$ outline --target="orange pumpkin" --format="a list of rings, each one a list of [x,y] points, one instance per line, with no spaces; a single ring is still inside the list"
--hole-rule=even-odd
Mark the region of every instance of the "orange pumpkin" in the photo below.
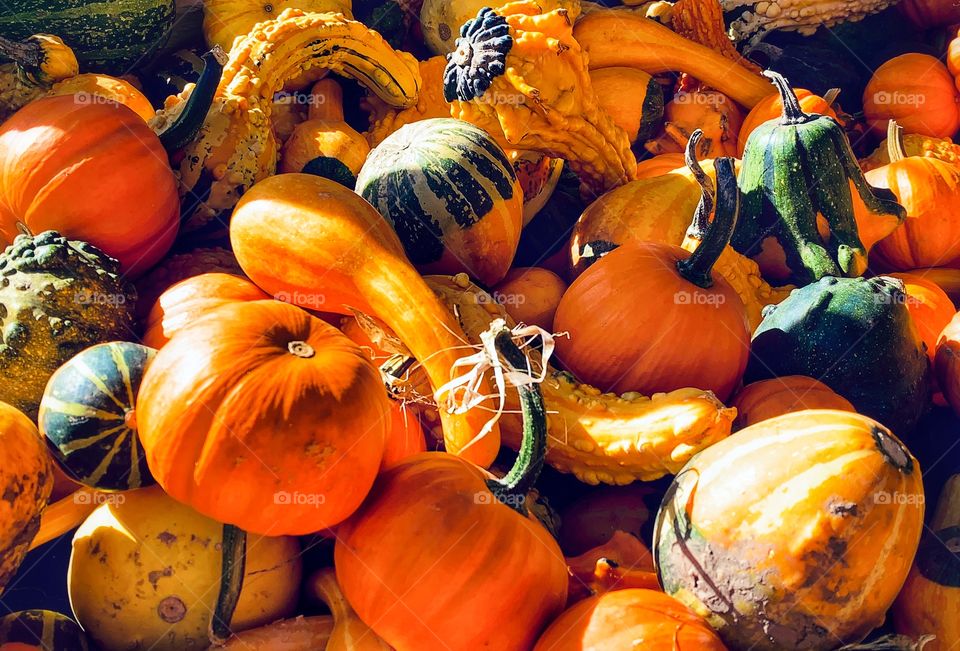
[[[960,95],[950,72],[938,59],[926,54],[910,53],[891,58],[877,69],[866,86],[863,97],[863,110],[871,131],[879,137],[887,131],[888,120],[894,119],[909,132],[943,138],[953,136],[960,127]]]
[[[608,592],[581,601],[567,610],[551,624],[534,647],[534,651],[591,651],[599,649],[625,649],[640,648],[653,650],[668,649],[675,651],[726,651],[726,647],[705,621],[677,600],[659,591],[644,589],[627,589]]]
[[[264,300],[270,298],[250,281],[239,276],[223,273],[205,273],[185,279],[169,288],[159,297],[146,318],[145,330],[142,338],[143,344],[156,349],[162,348],[177,331],[193,323],[199,318],[217,307],[237,301]]]
[[[678,169],[685,169],[686,165],[683,153],[676,152],[659,154],[638,162],[637,166],[636,179],[645,179],[663,175]]]
[[[891,234],[879,241],[872,252],[882,268],[897,271],[905,271],[919,267],[934,267],[948,264],[960,256],[960,221],[953,217],[960,212],[960,167],[931,157],[904,156],[900,131],[895,122],[890,122],[888,139],[890,164],[866,173],[865,178],[872,186],[890,189],[905,209],[907,217]]]
[[[736,102],[720,92],[696,90],[691,92],[681,91],[666,105],[664,115],[664,133],[658,138],[647,142],[644,146],[650,153],[657,154],[683,152],[692,133],[700,128],[703,134],[697,146],[696,153],[698,158],[713,158],[719,156],[736,156],[739,133],[744,117]]]
[[[77,98],[77,102],[92,102],[104,98],[123,104],[132,110],[146,122],[154,116],[155,111],[149,100],[145,95],[126,80],[101,74],[88,73],[70,77],[53,85],[48,95],[81,95]]]
[[[721,401],[727,399],[740,380],[747,363],[750,337],[744,304],[726,280],[711,268],[727,245],[737,217],[739,198],[731,158],[716,159],[719,183],[717,208],[709,232],[692,255],[677,246],[656,242],[632,242],[620,246],[592,265],[572,283],[559,304],[552,330],[570,334],[556,339],[556,358],[579,379],[604,391],[654,393],[694,386],[712,390]]]
[[[71,95],[42,98],[27,105],[0,126],[0,246],[9,245],[23,226],[35,233],[53,229],[72,239],[90,242],[119,260],[124,272],[135,275],[141,273],[163,258],[175,239],[179,223],[179,202],[176,179],[167,162],[167,154],[156,135],[132,109],[113,102],[80,103]]]
[[[779,93],[774,93],[757,103],[745,117],[739,131],[737,145],[737,154],[742,157],[748,137],[757,127],[768,120],[780,118],[783,113],[783,102]],[[836,95],[829,99],[814,94],[808,90],[795,87],[794,91],[799,101],[801,109],[804,113],[826,115],[835,119],[839,118],[831,105]]]
[[[419,361],[434,389],[449,382],[451,369],[459,358],[464,335],[453,314],[443,305],[409,261],[395,232],[375,209],[355,193],[331,180],[307,174],[282,174],[266,178],[249,189],[237,204],[229,225],[232,247],[245,273],[267,293],[285,292],[295,304],[304,304],[304,298],[323,297],[322,310],[350,314],[349,307],[381,318]],[[488,410],[473,408],[461,414],[439,409],[446,449],[485,467],[492,462],[500,448],[500,428],[484,429],[491,417]],[[478,390],[488,392],[486,381]]]
[[[519,386],[524,422],[523,442],[515,465],[501,480],[459,457],[439,452],[416,455],[382,472],[360,510],[338,528],[334,554],[337,579],[353,610],[386,642],[397,649],[529,649],[544,626],[561,610],[567,598],[567,569],[559,546],[526,506],[527,496],[541,469],[546,448],[546,416],[539,384]],[[528,360],[515,346],[502,319],[484,336],[491,336],[499,354],[514,368],[524,368]]]
[[[808,409],[832,409],[853,412],[857,411],[850,402],[816,379],[805,376],[794,375],[774,378],[754,382],[742,388],[732,400],[732,406],[738,410],[734,426],[739,429],[785,414]]]
[[[506,311],[515,322],[538,326],[547,330],[551,328],[556,310],[567,286],[563,279],[551,271],[538,267],[518,267],[510,270],[501,282],[494,287],[492,294],[493,298],[504,306]]]
[[[937,343],[934,367],[937,383],[943,395],[955,413],[960,415],[960,312],[954,316],[941,333]]]
[[[910,273],[893,273],[888,275],[903,280],[906,297],[906,306],[926,347],[931,363],[935,360],[937,342],[942,331],[950,322],[957,310],[950,298],[942,288],[934,282],[925,278],[921,275]]]
[[[152,474],[168,494],[214,519],[263,535],[305,534],[336,525],[352,513],[363,501],[379,469],[389,425],[388,403],[377,371],[360,349],[335,328],[295,307],[278,301],[255,301],[226,304],[182,329],[159,351],[143,379],[137,401],[139,433]]]

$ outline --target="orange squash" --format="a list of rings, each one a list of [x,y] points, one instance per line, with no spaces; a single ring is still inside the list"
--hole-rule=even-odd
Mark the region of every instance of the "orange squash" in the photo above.
[[[230,233],[233,249],[245,273],[261,288],[274,295],[283,291],[296,303],[299,296],[324,296],[323,310],[348,314],[347,306],[381,318],[419,360],[435,389],[449,381],[452,366],[459,358],[458,350],[464,340],[461,327],[409,262],[394,231],[375,209],[353,192],[330,180],[306,174],[285,174],[267,178],[246,191],[231,218]],[[486,410],[473,409],[459,415],[440,409],[446,449],[481,465],[490,465],[500,448],[499,428],[483,429],[491,417]],[[486,382],[479,390],[487,391]]]
[[[230,274],[213,272],[190,277],[170,287],[159,297],[147,316],[144,333],[142,337],[143,344],[156,349],[162,348],[176,332],[187,326],[217,307],[237,301],[264,300],[270,298],[254,284],[245,278]]]
[[[605,391],[634,391],[649,394],[693,386],[712,390],[723,402],[739,382],[747,363],[750,337],[744,304],[729,283],[711,269],[727,245],[739,212],[739,199],[731,158],[716,159],[720,181],[716,213],[707,235],[692,255],[679,247],[658,242],[626,243],[602,258],[574,281],[562,298],[554,320],[554,331],[569,333],[569,337],[556,338],[556,359],[578,378]]]
[[[397,649],[528,649],[543,628],[562,608],[567,598],[567,568],[558,544],[526,507],[527,496],[542,466],[546,447],[546,422],[542,396],[538,383],[518,387],[523,406],[524,430],[521,452],[507,475],[500,480],[463,459],[446,453],[424,453],[408,459],[381,473],[363,507],[338,529],[334,555],[337,580],[354,611],[386,642]],[[515,368],[526,368],[527,359],[512,342],[512,336],[501,319],[487,333],[506,363]]]
[[[934,368],[937,384],[946,400],[955,413],[960,415],[960,313],[957,313],[940,333],[936,349]]]
[[[132,110],[146,122],[154,116],[155,111],[149,100],[145,95],[126,80],[101,74],[86,73],[74,76],[54,84],[48,94],[52,96],[67,95],[78,95],[75,100],[80,103],[93,103],[106,99],[115,101],[126,106]]]
[[[90,242],[121,262],[123,272],[138,275],[160,260],[173,243],[179,224],[179,201],[176,179],[167,162],[167,154],[158,138],[135,111],[114,102],[78,103],[72,95],[42,98],[30,103],[0,126],[0,246],[9,245],[24,226],[34,233],[55,229],[70,238]]]
[[[933,282],[945,292],[952,302],[956,305],[960,304],[960,269],[944,267],[933,267],[931,268],[921,268],[909,270],[907,273],[921,277],[928,281]]]
[[[741,429],[784,414],[810,409],[833,409],[852,412],[856,411],[851,403],[818,380],[807,376],[794,375],[761,380],[747,385],[740,390],[732,400],[732,406],[737,409],[737,418],[734,423],[734,428]]]
[[[172,497],[217,520],[263,535],[304,534],[327,528],[347,518],[363,501],[379,469],[389,425],[388,403],[377,371],[358,347],[333,327],[295,307],[276,301],[251,301],[226,304],[177,332],[156,356],[143,379],[137,401],[139,433],[152,474]]]
[[[510,270],[501,282],[494,287],[492,294],[493,298],[504,306],[507,313],[518,323],[533,325],[549,330],[552,326],[554,315],[567,285],[558,275],[549,270],[538,267],[518,267]]]
[[[637,163],[636,179],[646,179],[656,177],[677,170],[681,170],[685,169],[685,162],[683,153],[676,152],[666,153],[656,155]]]
[[[393,651],[374,631],[359,618],[343,594],[332,568],[323,568],[312,575],[307,582],[308,593],[314,600],[324,603],[333,615],[334,625],[324,651]]]
[[[664,113],[664,133],[656,139],[647,142],[644,146],[650,153],[657,154],[683,152],[692,133],[698,129],[703,132],[695,152],[698,158],[712,158],[720,156],[734,156],[738,154],[737,143],[744,116],[737,104],[727,96],[716,91],[695,90],[690,92],[681,91],[666,105]]]
[[[567,606],[593,595],[611,591],[633,588],[660,589],[651,552],[641,540],[632,534],[622,531],[614,531],[607,541],[575,557],[567,557],[566,561],[570,574]]]
[[[668,649],[675,651],[726,651],[726,647],[703,619],[677,600],[659,591],[644,589],[628,589],[609,592],[580,601],[555,620],[537,642],[534,651],[591,651],[599,649],[623,649],[640,648],[653,650]]]
[[[925,54],[909,53],[890,59],[877,69],[866,86],[863,96],[863,110],[871,131],[879,137],[886,133],[889,119],[896,120],[908,132],[943,138],[953,136],[960,127],[960,94],[953,78],[946,66],[934,57]]]
[[[882,268],[894,271],[904,271],[915,268],[947,265],[960,256],[960,223],[953,215],[960,213],[960,167],[934,158],[915,156],[904,157],[900,130],[891,120],[888,138],[890,164],[866,173],[865,177],[872,186],[890,189],[905,209],[907,217],[891,234],[878,242],[873,252]]]
[[[950,298],[940,286],[920,275],[909,273],[893,273],[888,275],[903,280],[906,297],[906,306],[926,347],[931,363],[935,360],[937,342],[942,331],[950,322],[957,310]]]
[[[747,139],[756,128],[766,121],[779,118],[783,112],[783,102],[779,93],[775,93],[762,100],[751,109],[744,119],[739,131],[737,143],[737,154],[742,158]],[[794,91],[799,101],[800,107],[804,113],[813,114],[827,115],[837,120],[838,117],[832,106],[832,101],[835,97],[828,99],[814,94],[808,90],[795,87]]]

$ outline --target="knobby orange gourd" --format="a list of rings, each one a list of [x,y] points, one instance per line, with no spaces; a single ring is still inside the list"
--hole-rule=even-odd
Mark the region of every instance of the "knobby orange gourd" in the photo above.
[[[446,453],[422,453],[381,472],[371,494],[359,511],[338,528],[334,554],[338,582],[354,610],[385,642],[398,649],[444,648],[453,651],[530,648],[542,628],[562,609],[567,597],[567,568],[558,544],[527,508],[527,495],[542,468],[547,436],[543,398],[538,383],[518,386],[524,421],[523,442],[515,464],[505,477],[498,479],[463,459]],[[508,369],[527,369],[528,360],[513,342],[512,334],[500,319],[484,335],[485,344],[493,344]]]
[[[464,341],[461,328],[408,261],[398,238],[383,217],[357,194],[332,181],[303,173],[272,176],[252,187],[239,202],[231,220],[230,235],[233,248],[245,273],[269,294],[283,293],[306,307],[317,306],[326,311],[348,314],[347,306],[380,318],[396,333],[424,369],[435,389],[447,383]],[[452,413],[443,407],[440,412],[447,451],[484,466],[491,464],[500,447],[499,429],[495,426],[478,438],[491,416],[485,411],[473,408],[465,413]]]

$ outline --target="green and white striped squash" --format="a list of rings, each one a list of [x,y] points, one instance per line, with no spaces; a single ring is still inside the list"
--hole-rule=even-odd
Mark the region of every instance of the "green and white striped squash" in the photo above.
[[[0,620],[0,649],[15,649],[19,651],[35,650],[40,651],[87,651],[92,648],[85,633],[75,621],[65,615],[52,611],[35,609],[9,613]]]
[[[136,489],[153,483],[137,433],[134,405],[144,372],[156,353],[154,349],[130,342],[113,342],[94,346],[83,350],[58,369],[48,382],[41,403],[38,422],[54,458],[68,476],[85,485],[107,491]]]
[[[503,278],[510,266],[519,241],[523,215],[522,191],[512,166],[504,152],[488,133],[466,122],[448,118],[434,118],[405,125],[389,136],[370,153],[358,176],[356,190],[390,222],[400,239],[410,260],[423,273],[453,274],[463,272],[490,286]]]
[[[0,12],[0,36],[20,40],[36,33],[54,34],[60,37],[75,53],[83,71],[124,74],[146,63],[149,56],[165,43],[175,17],[175,0],[16,0],[2,5]]]

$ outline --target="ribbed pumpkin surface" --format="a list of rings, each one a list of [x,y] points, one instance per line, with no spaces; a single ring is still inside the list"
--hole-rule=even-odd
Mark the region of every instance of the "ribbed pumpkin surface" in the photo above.
[[[423,271],[429,273],[466,273],[487,284],[498,282],[508,270],[518,243],[522,220],[522,193],[512,166],[503,151],[486,132],[463,121],[445,118],[435,118],[406,125],[389,136],[371,152],[358,177],[356,190],[393,225],[411,261]]]

